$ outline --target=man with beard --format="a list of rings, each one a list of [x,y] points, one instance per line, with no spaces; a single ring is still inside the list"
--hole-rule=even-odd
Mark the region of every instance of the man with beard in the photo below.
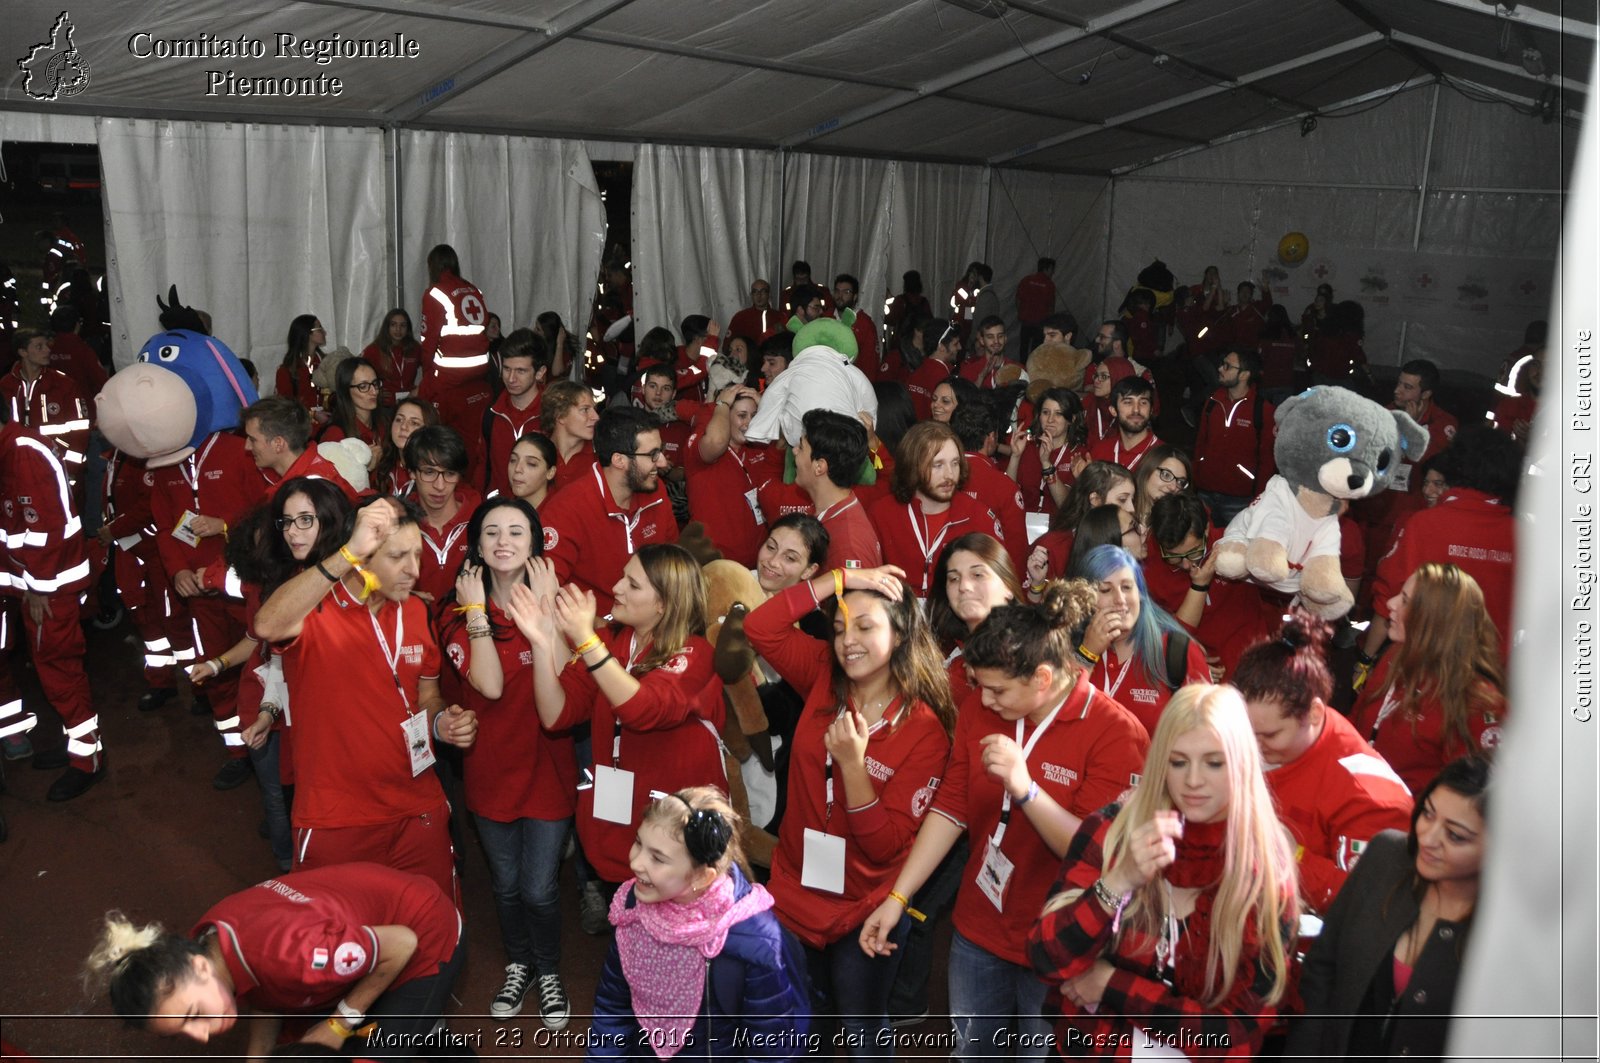
[[[1116,430],[1109,433],[1090,449],[1090,461],[1107,461],[1133,470],[1146,452],[1160,441],[1151,429],[1152,408],[1154,388],[1146,379],[1137,376],[1124,378],[1112,388],[1110,399],[1115,412]]]
[[[881,378],[882,368],[879,361],[877,331],[870,317],[856,305],[861,282],[853,275],[841,273],[834,280],[832,292],[837,314],[842,320],[847,309],[854,312],[850,327],[856,339],[858,352],[855,361],[867,376],[874,381]]]
[[[594,432],[595,462],[589,471],[551,499],[541,513],[545,554],[554,564],[559,581],[593,591],[600,615],[609,614],[614,602],[612,592],[628,559],[645,543],[674,543],[678,531],[661,477],[668,467],[658,425],[645,410],[624,407],[609,409],[601,416]]]
[[[976,358],[969,360],[962,365],[960,375],[982,389],[992,389],[998,385],[997,374],[1007,361],[1004,355],[1007,338],[1004,322],[998,317],[988,317],[979,322],[975,344]]]
[[[918,598],[927,598],[932,570],[945,544],[969,532],[987,533],[1003,543],[1004,539],[998,520],[985,505],[962,491],[971,473],[956,433],[945,423],[926,421],[911,427],[896,450],[890,497],[881,498],[868,512],[880,536],[884,563],[901,567]]]

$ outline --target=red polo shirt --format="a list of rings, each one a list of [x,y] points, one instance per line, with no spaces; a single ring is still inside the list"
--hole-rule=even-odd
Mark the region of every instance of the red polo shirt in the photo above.
[[[491,599],[486,605],[489,618],[504,638],[469,640],[464,623],[451,623],[446,629],[448,639],[445,649],[452,666],[461,675],[460,704],[476,713],[479,726],[477,741],[463,756],[465,796],[470,812],[503,824],[523,818],[559,820],[571,817],[576,807],[577,765],[573,735],[543,730],[535,708],[532,653],[529,642]],[[490,652],[491,645],[499,660],[505,686],[499,699],[489,699],[477,691],[466,678],[472,651]]]
[[[952,916],[958,932],[993,955],[1024,968],[1031,966],[1026,953],[1026,937],[1046,900],[1061,863],[1033,827],[1025,811],[1012,802],[999,850],[1015,865],[1001,910],[976,885],[987,858],[988,843],[999,825],[1006,791],[984,766],[982,740],[991,734],[1017,739],[1023,747],[1034,737],[1035,727],[1024,720],[1022,730],[983,705],[981,691],[967,697],[958,714],[951,754],[932,809],[965,830],[970,849]],[[1091,686],[1087,672],[1082,673],[1026,760],[1030,777],[1063,808],[1082,819],[1105,806],[1138,781],[1150,742],[1143,726],[1126,709]]]
[[[436,613],[436,607],[452,590],[468,549],[467,532],[471,516],[483,499],[472,487],[462,486],[454,494],[459,505],[455,514],[443,527],[434,527],[425,516],[419,525],[423,542],[423,551],[416,589],[432,596],[435,604],[429,613]]]
[[[542,395],[536,396],[526,409],[516,409],[509,394],[503,393],[485,414],[483,432],[486,444],[487,459],[486,491],[491,494],[511,495],[508,470],[510,455],[517,440],[529,431],[538,431],[542,404]]]
[[[609,615],[613,604],[612,591],[629,558],[646,543],[669,543],[677,541],[678,530],[664,486],[660,484],[652,495],[635,495],[628,510],[618,507],[599,466],[591,462],[590,475],[573,483],[569,489],[548,498],[541,512],[545,553],[555,566],[557,576],[563,583],[572,582],[595,593],[600,616]]]
[[[775,461],[773,472],[758,487],[758,499],[763,513],[769,524],[782,516],[794,513],[815,515],[815,507],[808,495],[795,484],[783,482],[781,469]]]
[[[237,996],[252,1007],[265,1012],[326,1010],[376,967],[383,957],[375,927],[391,925],[409,927],[417,937],[416,950],[392,983],[391,989],[433,974],[450,959],[462,935],[461,920],[453,904],[431,879],[371,863],[357,862],[284,874],[226,897],[208,910],[191,931],[191,937],[213,928]]]
[[[377,613],[355,599],[341,582],[335,585],[305,619],[299,636],[281,648],[287,685],[295,692],[293,729],[297,786],[292,818],[297,828],[371,826],[422,814],[438,807],[446,799],[436,775],[429,770],[413,777],[403,724],[419,708],[419,680],[440,675],[440,653],[430,630],[425,603],[413,595],[400,604],[384,599]],[[385,654],[396,654],[393,672]]]
[[[1114,649],[1108,648],[1097,665],[1088,670],[1094,685],[1123,706],[1153,735],[1161,713],[1175,691],[1148,672],[1140,655],[1135,652],[1127,661],[1119,660]],[[1203,648],[1197,639],[1190,638],[1186,658],[1187,670],[1185,676],[1171,677],[1177,686],[1210,682],[1210,673]],[[1163,636],[1163,646],[1171,635]]]
[[[298,477],[307,477],[328,480],[339,488],[353,504],[358,500],[358,493],[342,476],[335,465],[320,455],[314,443],[310,443],[281,476],[269,469],[260,469],[260,475],[267,485],[261,501],[268,504],[275,500],[279,485]]]
[[[1110,432],[1090,448],[1090,458],[1094,461],[1104,461],[1121,465],[1131,471],[1135,469],[1146,452],[1160,442],[1153,430],[1147,430],[1144,440],[1131,447],[1125,447],[1122,442],[1120,429],[1113,426]]]
[[[996,517],[1002,533],[999,540],[1006,550],[1020,579],[1025,575],[1028,540],[1023,495],[1016,482],[995,466],[990,459],[980,454],[967,453],[969,476],[964,492],[978,501]]]
[[[959,489],[944,512],[930,515],[923,512],[921,498],[916,496],[910,503],[901,503],[891,495],[880,500],[869,508],[869,517],[879,533],[884,561],[904,569],[915,594],[922,599],[927,597],[933,568],[945,544],[970,532],[989,534],[1000,541],[1004,541],[999,522],[987,506]]]
[[[638,674],[639,688],[631,698],[613,707],[580,659],[566,666],[560,677],[566,702],[556,728],[567,729],[591,721],[594,763],[634,772],[631,818],[627,825],[596,818],[592,785],[578,792],[577,828],[586,855],[604,881],[619,882],[629,879],[628,856],[638,821],[651,800],[651,790],[670,793],[692,786],[728,786],[719,736],[725,717],[722,683],[713,670],[711,645],[702,637],[691,636],[681,651],[660,666]],[[624,627],[605,640],[608,651],[625,666],[647,655],[648,643],[635,644],[633,629]]]
[[[767,451],[764,447],[731,445],[717,460],[708,463],[699,454],[705,426],[698,426],[683,448],[683,465],[686,475],[690,518],[702,522],[712,542],[724,557],[748,568],[754,568],[760,547],[767,535],[767,519],[759,504],[757,485],[766,481]]]
[[[818,518],[829,535],[829,547],[824,563],[824,570],[839,568],[871,568],[880,566],[883,562],[881,546],[877,533],[860,498],[853,491],[848,498],[829,507],[818,514]]]

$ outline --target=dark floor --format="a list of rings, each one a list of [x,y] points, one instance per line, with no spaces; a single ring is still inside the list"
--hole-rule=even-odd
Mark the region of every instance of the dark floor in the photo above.
[[[90,634],[89,665],[109,763],[108,777],[85,796],[61,805],[43,799],[57,772],[33,771],[26,761],[5,765],[7,789],[0,802],[11,836],[0,847],[0,1026],[5,1040],[39,1059],[242,1058],[243,1025],[208,1046],[160,1040],[123,1026],[104,1000],[88,997],[80,980],[81,966],[98,933],[99,916],[118,907],[135,919],[185,929],[217,899],[275,873],[270,851],[256,832],[262,815],[254,783],[220,794],[209,783],[223,756],[209,717],[190,716],[186,700],[147,714],[133,709],[142,688],[131,626]],[[480,1055],[507,1057],[580,1056],[585,1019],[577,1016],[562,1035],[546,1036],[534,1009],[508,1024],[487,1019],[487,1007],[501,980],[503,963],[481,851],[469,840],[463,894],[471,949],[458,988],[453,1031],[481,1036]],[[577,896],[571,874],[563,874],[563,906],[571,922],[563,942],[563,971],[576,1013],[587,1010],[609,939],[588,937],[577,928]],[[944,941],[940,941],[930,983],[932,1013],[944,1010]],[[59,725],[47,712],[33,736],[37,748],[59,744]],[[924,1041],[942,1041],[949,1025],[936,1018],[904,1032]],[[937,1043],[901,1054],[945,1055]],[[18,669],[25,690],[33,685]]]

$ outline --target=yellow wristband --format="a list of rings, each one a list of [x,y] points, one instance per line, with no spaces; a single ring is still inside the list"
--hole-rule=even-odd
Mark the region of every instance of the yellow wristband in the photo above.
[[[464,603],[457,606],[454,611],[459,614],[465,614],[474,611],[487,612],[484,603]]]
[[[891,890],[888,895],[890,899],[894,900],[902,905],[908,915],[920,922],[925,922],[927,918],[925,914],[913,908],[907,898],[903,895],[896,891]]]
[[[574,649],[575,656],[580,656],[601,645],[602,641],[598,635],[595,634]]]
[[[850,623],[850,614],[847,606],[844,601],[844,574],[842,569],[834,569],[832,573],[835,589],[835,597],[839,615],[844,625],[848,627]]]
[[[352,552],[347,545],[340,547],[339,552],[341,557],[354,567],[359,569],[361,565],[361,559]]]
[[[343,1023],[338,1016],[329,1016],[325,1023],[342,1039],[347,1039],[355,1034],[355,1031]]]
[[[230,663],[225,653],[223,654],[218,654],[217,661],[220,666],[219,672],[225,670],[230,667]]]

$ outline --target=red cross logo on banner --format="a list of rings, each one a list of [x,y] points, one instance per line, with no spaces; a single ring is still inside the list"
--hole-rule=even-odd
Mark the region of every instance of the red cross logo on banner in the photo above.
[[[1434,280],[1428,273],[1423,273],[1417,280],[1418,286],[1425,288],[1429,287],[1433,284]]]
[[[1329,271],[1325,264],[1319,264],[1313,271],[1314,274],[1319,280],[1327,276]]]

